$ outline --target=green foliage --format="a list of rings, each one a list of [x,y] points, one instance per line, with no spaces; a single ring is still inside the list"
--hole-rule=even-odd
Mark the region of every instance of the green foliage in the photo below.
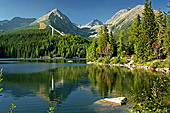
[[[141,35],[140,37],[141,33],[141,23],[140,16],[138,15],[136,20],[134,21],[132,25],[129,29],[130,33],[129,31],[130,36],[128,38],[127,42],[127,46],[126,50],[127,54],[131,55],[135,53],[136,53],[136,56],[140,57],[140,55],[142,51],[140,49],[143,49],[139,47],[141,46],[141,37]]]
[[[103,26],[100,26],[100,29],[98,33],[98,38],[99,36],[98,42],[98,46],[100,50],[99,51],[100,57],[101,57],[104,51],[106,44],[105,39],[104,41],[103,30]]]
[[[109,38],[108,29],[106,25],[104,25],[104,31],[103,29],[104,32],[103,33],[104,41],[107,42],[109,41]]]
[[[165,33],[164,36],[163,40],[164,44],[163,42],[164,51],[164,54],[168,56],[170,55],[170,12],[167,17],[168,19],[166,25]]]
[[[53,106],[48,109],[50,110],[46,112],[50,113],[54,113],[55,107]]]
[[[103,61],[103,58],[101,57],[99,57],[97,61],[98,63],[99,61],[99,63]]]
[[[154,62],[152,65],[152,66],[157,68],[160,64],[160,62]]]
[[[118,64],[120,61],[120,57],[114,57],[109,61],[113,64]]]
[[[98,40],[98,44],[99,54],[101,58],[104,54],[105,55],[107,56],[108,53],[106,52],[108,52],[107,49],[108,51],[107,47],[109,40],[108,29],[106,25],[102,26],[101,25],[98,35],[99,39]]]
[[[127,57],[123,57],[125,58],[120,59],[120,64],[125,64],[129,63],[129,61]]]
[[[119,35],[118,48],[118,50],[117,50],[119,54],[119,56],[122,56],[121,52],[122,53],[124,50],[125,52],[125,34],[124,30],[121,30],[120,34]]]
[[[3,80],[2,75],[2,71],[3,69],[0,70],[0,93],[3,89],[2,87],[1,89],[2,84],[1,83]],[[0,96],[2,96],[1,94]]]
[[[170,83],[169,78],[165,75],[161,75],[163,76],[158,76],[154,79],[152,88],[151,89],[150,88],[151,92],[149,92],[145,90],[143,90],[142,96],[139,97],[138,95],[133,95],[134,98],[137,103],[133,106],[133,110],[132,111],[137,113],[139,112],[144,113],[149,112],[154,113],[152,112],[156,113],[155,112],[159,113],[170,112],[170,104],[168,104],[168,100],[169,101],[167,97],[168,97],[170,92],[169,93],[170,89],[169,90],[170,86]]]
[[[73,58],[74,57],[85,58],[86,56],[86,51],[88,47],[89,41],[84,38],[83,38],[80,36],[69,34],[64,35],[66,36],[54,35],[52,38],[51,33],[51,31],[49,30],[14,30],[16,31],[7,32],[0,34],[0,57],[3,58],[9,57],[12,58],[38,58],[46,56],[57,57]]]
[[[88,49],[88,52],[86,58],[90,59],[95,60],[98,58],[97,47],[98,47],[97,43],[97,39],[95,38],[94,37],[93,41]]]
[[[112,32],[110,32],[109,37],[109,43],[111,44],[111,48],[110,55],[111,57],[116,56],[117,56],[117,43],[115,37],[114,37]]]
[[[15,108],[17,107],[13,104],[11,104],[11,108],[9,109],[8,113],[14,113],[14,108]]]
[[[109,64],[110,62],[110,57],[105,57],[104,59],[104,63]]]
[[[132,55],[131,59],[135,62],[138,62],[138,57],[136,55]]]
[[[158,29],[155,18],[155,15],[152,8],[151,7],[151,0],[148,4],[148,0],[145,0],[144,13],[143,12],[142,28],[142,39],[140,43],[142,43],[140,47],[143,48],[142,59],[146,61],[149,60],[153,59],[152,58],[151,56],[153,55],[152,51],[153,47],[152,49],[152,44],[156,41],[158,34]]]

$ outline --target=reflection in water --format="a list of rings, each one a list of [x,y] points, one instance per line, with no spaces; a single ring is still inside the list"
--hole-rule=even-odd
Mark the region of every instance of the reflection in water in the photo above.
[[[130,100],[130,92],[133,88],[134,93],[139,95],[140,94],[142,93],[143,89],[144,89],[149,92],[150,89],[152,85],[152,82],[154,78],[153,73],[151,73],[145,70],[135,69],[132,71],[126,68],[113,67],[103,66],[93,66],[93,69],[92,67],[88,67],[89,73],[89,75],[88,75],[91,82],[93,83],[94,87],[98,89],[100,96],[100,98],[109,97],[113,97],[124,96],[129,98]]]
[[[13,96],[18,97],[24,97],[36,94],[45,100],[50,103],[57,104],[61,104],[61,101],[64,101],[70,94],[72,92],[77,89],[80,85],[84,85],[89,84],[89,81],[87,81],[87,72],[86,67],[82,66],[73,67],[75,66],[71,67],[62,67],[46,71],[37,73],[25,74],[6,74],[4,77],[4,92],[7,93],[11,93]],[[33,92],[34,94],[30,93]]]
[[[22,108],[21,110],[19,106],[24,106],[24,112],[27,113],[31,112],[32,113],[45,113],[48,109],[49,105],[48,103],[52,104],[57,106],[55,113],[60,112],[58,113],[67,112],[73,113],[76,112],[93,113],[108,112],[125,112],[121,107],[111,108],[106,108],[99,106],[90,106],[94,104],[93,103],[101,98],[108,97],[115,97],[124,96],[131,100],[131,94],[130,92],[133,88],[133,93],[140,96],[144,88],[148,93],[152,84],[153,78],[153,74],[147,71],[143,70],[135,69],[132,71],[126,68],[113,67],[103,66],[80,66],[73,64],[69,64],[68,67],[48,68],[48,70],[44,70],[40,72],[35,70],[37,69],[39,70],[40,65],[45,66],[52,64],[47,63],[47,65],[42,63],[38,63],[33,67],[36,72],[26,73],[5,73],[4,78],[4,89],[3,94],[9,96],[6,99],[4,95],[4,101],[1,102],[7,102],[0,107],[0,113],[5,105],[6,107],[6,103],[11,104],[8,99],[9,98],[13,98],[14,103],[18,106],[16,109],[16,113],[23,113]],[[26,100],[30,99],[31,97],[32,99],[29,105],[24,105],[25,101],[21,101],[22,99]],[[20,101],[16,104],[16,97]],[[33,101],[38,99],[39,103],[37,106],[37,101]],[[34,110],[36,111],[30,111],[30,107]],[[26,68],[22,68],[18,71],[21,71]],[[39,111],[35,110],[39,108]]]

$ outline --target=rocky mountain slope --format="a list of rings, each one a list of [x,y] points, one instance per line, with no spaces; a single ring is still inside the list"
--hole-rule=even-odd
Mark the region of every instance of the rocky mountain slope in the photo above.
[[[97,32],[98,32],[100,26],[105,24],[102,23],[102,22],[97,19],[94,19],[94,20],[85,25],[77,25],[79,28],[88,34],[89,34],[89,38],[92,38],[97,36]]]
[[[120,30],[123,29],[126,31],[127,29],[128,31],[128,29],[136,18],[138,14],[141,16],[142,16],[142,13],[144,9],[144,5],[139,5],[134,8],[130,9],[129,8],[127,9],[123,9],[118,12],[105,23],[111,31],[116,34],[117,32],[118,34]]]
[[[94,23],[97,21],[93,21],[85,25],[83,25],[79,26],[81,25],[77,26],[82,29],[85,28],[89,28],[89,29],[94,31],[90,33],[94,34],[89,36],[92,37],[97,37],[97,34],[96,34],[98,31],[100,26],[102,25],[106,25],[108,27],[109,31],[111,31],[116,35],[121,31],[119,30],[124,29],[126,32],[136,18],[138,14],[142,16],[143,8],[144,10],[144,5],[139,5],[134,8],[130,9],[131,8],[125,9],[123,9],[117,12],[114,16],[109,19],[104,23],[100,23],[100,22],[97,24]]]
[[[28,26],[27,25],[26,29],[32,28],[37,29],[42,29],[49,28],[49,25],[51,25],[56,29],[65,33],[72,33],[87,37],[89,36],[88,30],[82,29],[78,27],[70,21],[70,20],[67,16],[62,13],[57,9],[54,9],[52,10],[43,16],[38,19]]]
[[[0,31],[10,30],[24,26],[28,25],[35,21],[37,19],[33,18],[25,18],[15,17],[11,20],[6,20],[0,21]]]

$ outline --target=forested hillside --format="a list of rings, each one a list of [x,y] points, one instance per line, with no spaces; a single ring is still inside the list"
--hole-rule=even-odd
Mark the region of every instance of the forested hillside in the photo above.
[[[5,32],[0,34],[0,57],[3,58],[40,58],[45,56],[56,57],[74,58],[73,57],[85,58],[86,54],[86,51],[88,47],[89,41],[83,37],[72,34],[66,34],[65,36],[55,35],[52,38],[51,33],[51,31],[49,30],[14,30],[16,31]]]
[[[121,63],[125,62],[125,56],[130,57],[136,62],[145,62],[159,59],[164,59],[169,58],[170,54],[170,14],[168,11],[168,15],[163,15],[163,11],[159,8],[157,15],[155,15],[154,11],[152,8],[152,2],[147,0],[145,0],[144,11],[142,17],[139,14],[136,18],[136,19],[128,29],[129,32],[124,31],[126,30],[121,29],[118,37],[115,37],[113,33],[112,32],[108,33],[109,29],[105,24],[105,26],[101,26],[99,31],[98,34],[98,40],[94,39],[88,50],[88,52],[87,57],[94,60],[98,59],[99,61],[103,58],[104,61],[108,63],[111,58],[112,63],[116,63],[120,62]],[[128,36],[128,39],[125,38]],[[117,58],[112,58],[112,57],[116,57]]]

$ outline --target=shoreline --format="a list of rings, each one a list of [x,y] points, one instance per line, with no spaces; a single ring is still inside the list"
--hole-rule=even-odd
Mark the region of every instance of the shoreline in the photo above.
[[[138,68],[143,69],[155,71],[160,72],[166,73],[165,74],[170,72],[169,68],[159,68],[147,66],[133,65],[131,64],[133,63],[128,64],[130,63],[126,64],[113,64],[109,63],[109,64],[104,63],[92,62],[87,62],[87,64],[94,65],[92,64],[97,65],[111,66],[124,67],[126,67],[130,69],[131,70],[133,70],[133,68],[137,68],[140,69]]]

